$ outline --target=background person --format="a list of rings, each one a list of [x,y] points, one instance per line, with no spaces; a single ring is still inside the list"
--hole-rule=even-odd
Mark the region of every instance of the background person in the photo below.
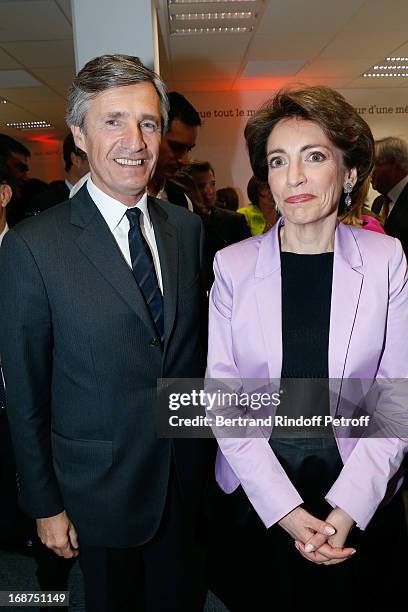
[[[239,206],[239,197],[237,192],[235,188],[231,187],[226,187],[217,190],[216,195],[216,201],[218,205],[227,210],[231,211],[236,212]]]
[[[192,203],[174,179],[176,175],[189,161],[189,154],[195,146],[201,121],[199,114],[189,101],[181,94],[177,92],[169,92],[169,114],[167,132],[163,134],[160,146],[159,156],[155,172],[149,184],[149,194],[185,207],[192,211],[193,209]]]
[[[375,162],[371,180],[373,189],[377,190],[381,195],[374,200],[371,208],[373,212],[380,215],[384,225],[384,229],[387,234],[398,238],[401,242],[406,255],[408,251],[408,144],[400,138],[394,137],[388,137],[375,141]]]
[[[10,173],[13,184],[13,196],[8,205],[7,212],[8,225],[11,227],[17,223],[25,217],[26,209],[26,200],[24,196],[24,188],[28,180],[30,151],[21,143],[13,138],[5,134],[0,134],[0,154],[5,160],[6,165]]]
[[[253,175],[249,181],[247,187],[247,193],[249,200],[249,204],[245,207],[240,208],[237,212],[244,215],[252,236],[266,232],[275,224],[277,217],[277,213],[273,197],[270,190],[269,185],[260,183]]]
[[[208,291],[211,287],[214,279],[213,268],[213,262],[216,252],[224,247],[240,241],[249,237],[250,233],[243,217],[237,213],[224,209],[216,204],[216,186],[214,170],[208,161],[192,160],[183,170],[192,177],[201,195],[203,207],[201,209],[201,217],[203,221],[205,234],[205,270],[204,277],[205,287]]]
[[[336,222],[339,205],[349,195],[353,201],[372,167],[374,141],[368,125],[337,91],[313,87],[299,90],[280,92],[247,122],[245,133],[252,168],[257,179],[268,182],[282,217],[271,231],[220,251],[214,260],[215,280],[210,296],[209,339],[207,375],[208,379],[281,379],[281,385],[297,379],[305,381],[326,380],[323,407],[328,415],[337,410],[337,403],[330,400],[328,379],[366,379],[368,384],[381,379],[408,378],[408,347],[404,331],[408,325],[408,292],[406,260],[399,240]],[[220,512],[215,512],[212,534],[217,545],[210,566],[213,587],[231,610],[265,610],[278,605],[280,610],[342,608],[403,610],[406,596],[404,583],[407,536],[401,493],[394,494],[401,482],[400,466],[408,444],[398,430],[393,438],[346,438],[329,429],[324,438],[312,436],[308,431],[295,431],[295,437],[281,438],[275,427],[270,438],[220,438],[215,474],[221,491]],[[375,410],[386,416],[393,404],[386,388]],[[316,407],[302,396],[302,415],[313,415]],[[407,406],[405,393],[396,407],[406,422]],[[329,524],[337,530],[330,537],[324,530]],[[287,406],[283,401],[279,409],[281,416]]]

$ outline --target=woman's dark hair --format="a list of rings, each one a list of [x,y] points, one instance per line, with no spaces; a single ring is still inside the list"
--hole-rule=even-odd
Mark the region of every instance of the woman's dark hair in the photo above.
[[[270,134],[279,121],[294,117],[311,121],[319,125],[331,142],[342,151],[345,168],[356,168],[358,177],[351,196],[353,200],[357,197],[360,187],[372,170],[374,155],[374,140],[370,128],[353,107],[344,98],[341,94],[334,90],[326,87],[306,87],[298,90],[283,89],[277,92],[273,98],[269,100],[249,119],[244,132],[251,164],[255,177],[262,182],[267,182],[268,172],[266,153],[266,144]],[[344,207],[344,196],[341,197],[340,210]]]

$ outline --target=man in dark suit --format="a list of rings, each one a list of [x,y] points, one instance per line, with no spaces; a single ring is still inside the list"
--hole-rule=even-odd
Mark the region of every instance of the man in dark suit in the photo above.
[[[400,240],[406,254],[408,255],[408,147],[406,142],[400,138],[394,137],[387,137],[375,142],[375,164],[371,180],[373,188],[381,194],[374,201],[372,205],[372,211],[381,216],[384,222],[384,229],[386,233]]]
[[[77,147],[75,143],[71,132],[69,132],[65,138],[63,144],[63,155],[65,174],[64,180],[56,180],[51,182],[44,193],[39,193],[36,197],[32,199],[30,208],[37,213],[47,209],[69,198],[69,195],[72,188],[82,177],[89,172],[89,166],[86,154]]]
[[[158,161],[155,172],[149,184],[149,193],[159,198],[165,199],[171,202],[193,210],[192,202],[187,197],[180,185],[171,179],[188,163],[189,154],[196,144],[198,129],[201,125],[201,120],[199,114],[189,101],[181,94],[177,92],[169,92],[169,110],[167,131],[163,136],[161,141]]]
[[[196,160],[189,163],[184,169],[194,180],[198,189],[201,194],[203,203],[203,209],[201,215],[203,220],[205,233],[206,243],[205,255],[206,263],[205,269],[206,285],[208,291],[214,281],[213,262],[216,252],[225,247],[249,237],[251,235],[244,216],[238,213],[224,209],[222,206],[217,206],[216,195],[216,183],[214,169],[208,161],[200,161]]]
[[[0,320],[5,324],[0,340],[11,425],[24,508],[36,519],[40,540],[59,555],[68,558],[78,555],[85,578],[87,612],[97,612],[142,609],[151,612],[191,612],[202,609],[203,592],[198,582],[201,557],[194,533],[209,461],[206,441],[159,439],[156,432],[156,379],[198,377],[204,372],[199,336],[200,304],[200,251],[202,228],[199,216],[146,195],[146,187],[158,158],[161,132],[166,123],[168,103],[162,81],[135,57],[114,54],[93,59],[78,73],[69,92],[67,121],[78,147],[87,153],[92,176],[73,198],[19,225],[5,237],[0,254],[1,295]]]

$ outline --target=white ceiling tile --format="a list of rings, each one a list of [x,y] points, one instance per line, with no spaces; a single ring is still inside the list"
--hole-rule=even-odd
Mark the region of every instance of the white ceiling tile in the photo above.
[[[327,60],[319,58],[313,61],[299,72],[297,76],[301,77],[310,76],[335,77],[344,77],[355,78],[367,69],[367,60]]]
[[[63,13],[53,0],[44,1],[25,1],[17,0],[2,3],[1,12],[0,42],[11,41],[56,40],[72,37],[72,27]]]
[[[241,75],[242,78],[260,77],[281,76],[296,75],[305,64],[305,60],[278,60],[274,61],[269,60],[265,61],[251,61],[247,63]]]
[[[384,0],[366,0],[364,4],[354,15],[346,27],[347,30],[357,32],[407,31],[408,15],[408,2],[405,0],[388,0],[385,4]]]
[[[16,69],[20,68],[20,64],[6,53],[5,51],[0,48],[0,70],[3,70]]]
[[[67,95],[68,89],[72,82],[75,75],[75,70],[72,68],[66,67],[68,68],[36,68],[33,72],[35,77],[42,81],[43,84],[48,85],[52,89],[65,96]]]
[[[170,43],[171,57],[175,65],[174,70],[176,74],[176,70],[177,60],[189,58],[189,59],[200,58],[208,61],[223,62],[236,61],[240,62],[246,50],[251,39],[251,35],[247,34],[231,35],[217,35],[212,35],[186,36],[171,37]]]
[[[201,78],[206,79],[212,79],[235,78],[238,68],[238,64],[234,62],[225,63],[196,60],[197,61],[178,61],[174,72],[178,80],[197,80],[197,73],[199,73]]]
[[[332,0],[308,0],[304,2],[297,0],[287,0],[283,3],[272,0],[268,3],[257,30],[258,34],[263,34],[273,36],[274,32],[282,33],[303,32],[311,33],[320,32],[333,33],[344,27],[358,9],[364,4],[363,0],[343,0],[339,2]]]
[[[333,35],[326,32],[318,33],[312,36],[310,36],[303,32],[299,32],[293,31],[289,37],[286,33],[274,33],[270,35],[264,35],[256,34],[251,43],[247,55],[247,59],[251,60],[274,59],[284,59],[289,60],[303,58],[309,58],[318,54],[322,49],[326,45],[332,40]]]
[[[6,98],[15,103],[24,106],[32,101],[57,100],[61,98],[61,96],[53,92],[48,87],[40,86],[39,87],[13,88],[5,90],[3,92]]]
[[[30,67],[31,69],[40,68],[65,67],[74,67],[74,53],[72,40],[53,40],[51,41],[21,42],[7,43],[3,43],[3,48],[26,67]]]
[[[360,32],[357,37],[353,32],[343,31],[337,35],[333,41],[325,48],[319,57],[323,59],[337,60],[366,59],[368,63],[367,67],[381,60],[386,56],[391,54],[394,49],[401,45],[406,41],[407,35],[406,31],[396,32],[382,32],[381,35],[373,32]]]
[[[4,70],[0,72],[0,89],[3,88],[7,90],[8,88],[29,87],[36,87],[41,85],[37,80],[32,77],[29,73],[24,70]]]

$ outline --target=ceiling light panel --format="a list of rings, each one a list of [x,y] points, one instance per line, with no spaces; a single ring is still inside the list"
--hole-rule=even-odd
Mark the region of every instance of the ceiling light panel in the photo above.
[[[34,129],[38,129],[49,128],[53,126],[47,121],[38,120],[40,121],[31,121],[17,122],[19,121],[5,123],[7,127],[22,130]]]
[[[388,57],[383,60],[381,64],[371,66],[361,76],[364,78],[406,78],[408,75],[408,57]]]
[[[168,0],[168,12],[170,33],[174,35],[181,34],[221,34],[226,33],[239,34],[253,31],[259,13],[263,7],[263,0],[233,0],[228,1],[216,0],[209,1],[199,0]]]
[[[188,5],[211,4],[223,4],[227,5],[240,4],[244,4],[259,3],[259,0],[169,0],[168,5]]]
[[[254,12],[248,11],[244,11],[240,12],[239,11],[235,12],[220,12],[198,13],[175,13],[170,15],[170,20],[172,21],[176,20],[179,21],[195,21],[218,20],[229,20],[252,19],[256,16]]]
[[[203,28],[196,27],[192,28],[177,28],[171,33],[176,34],[192,35],[203,34],[220,34],[224,33],[229,34],[229,33],[233,34],[246,33],[251,32],[253,28],[251,27],[205,27]]]

